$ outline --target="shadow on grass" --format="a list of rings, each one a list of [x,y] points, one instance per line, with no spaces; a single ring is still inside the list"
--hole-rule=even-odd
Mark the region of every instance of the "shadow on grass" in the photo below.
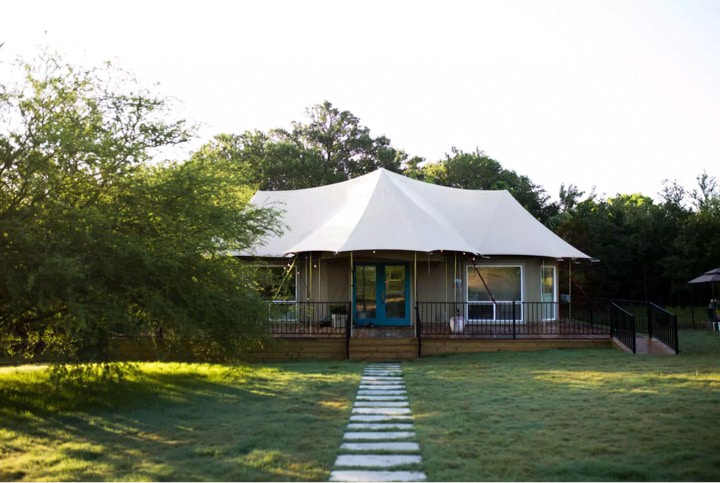
[[[0,395],[4,402],[0,412],[4,430],[0,435],[4,462],[0,463],[0,480],[168,480],[261,481],[326,479],[340,441],[359,376],[360,367],[350,364],[316,364],[295,363],[280,365],[258,365],[233,367],[215,365],[143,364],[139,374],[119,383],[101,383],[53,388],[40,371],[25,377],[0,374]]]

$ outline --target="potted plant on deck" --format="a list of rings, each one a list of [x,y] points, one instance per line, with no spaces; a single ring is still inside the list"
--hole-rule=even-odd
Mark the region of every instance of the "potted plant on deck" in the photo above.
[[[344,328],[347,320],[347,307],[344,305],[332,305],[330,308],[332,323],[332,328]]]

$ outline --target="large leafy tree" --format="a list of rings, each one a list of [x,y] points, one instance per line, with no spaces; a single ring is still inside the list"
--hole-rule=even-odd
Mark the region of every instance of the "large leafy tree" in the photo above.
[[[539,186],[534,184],[527,176],[519,175],[514,171],[503,168],[501,164],[478,149],[472,152],[465,152],[456,148],[452,148],[451,153],[446,155],[444,160],[433,163],[427,163],[418,169],[417,163],[409,165],[410,173],[413,177],[432,183],[456,188],[482,190],[507,190],[531,213],[537,218],[544,222],[555,212],[555,207],[548,203],[549,198],[546,192]]]
[[[713,190],[713,179],[706,179],[701,176],[697,179],[700,190],[688,191],[675,183],[666,184],[658,202],[641,195],[619,195],[601,200],[593,193],[586,197],[572,185],[568,188],[561,187],[559,213],[550,219],[550,224],[559,235],[585,252],[600,259],[600,263],[592,266],[580,265],[574,270],[575,277],[590,295],[648,300],[669,304],[684,304],[690,302],[692,294],[686,281],[715,266],[720,257],[720,245],[713,233],[720,231],[720,212],[717,194]],[[688,197],[692,202],[692,206],[688,206]]]
[[[341,111],[326,101],[308,109],[306,122],[293,122],[291,129],[272,129],[268,132],[248,131],[241,134],[219,134],[196,153],[195,158],[219,162],[230,162],[235,165],[237,179],[251,183],[263,190],[275,190],[298,189],[324,185],[342,181],[371,172],[380,167],[399,172],[406,156],[404,152],[394,149],[386,136],[373,137],[367,127],[361,125],[359,118],[348,111]]]
[[[3,124],[0,134],[0,354],[33,356],[45,351],[70,360],[107,360],[107,338],[118,333],[162,333],[170,342],[190,335],[205,343],[194,346],[220,353],[254,341],[262,306],[253,294],[247,270],[225,254],[226,250],[243,249],[274,226],[273,213],[247,207],[250,192],[237,185],[222,166],[199,163],[148,165],[155,150],[184,142],[190,134],[183,121],[169,122],[166,102],[140,89],[126,76],[111,67],[81,70],[62,64],[56,57],[48,56],[24,67],[25,79],[18,87],[4,87],[0,105]]]
[[[389,139],[385,136],[371,137],[369,128],[361,125],[359,118],[348,111],[340,111],[327,100],[307,110],[308,122],[293,122],[291,130],[276,130],[275,132],[281,139],[298,144],[306,149],[319,153],[327,172],[327,176],[341,180],[361,176],[381,167],[394,171],[399,171],[405,155],[391,147]]]

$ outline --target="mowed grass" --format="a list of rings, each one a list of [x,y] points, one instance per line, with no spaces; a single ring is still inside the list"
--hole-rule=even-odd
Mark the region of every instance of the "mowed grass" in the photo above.
[[[431,481],[515,480],[532,481],[720,481],[720,334],[706,331],[682,331],[680,356],[633,356],[613,349],[561,350],[517,353],[507,352],[431,357],[403,364],[426,474]],[[37,481],[165,481],[260,481],[327,480],[339,448],[364,364],[351,362],[290,362],[274,364],[227,365],[143,363],[122,382],[53,385],[44,367],[0,368],[0,481],[26,480]]]
[[[95,382],[54,386],[45,367],[0,368],[0,481],[26,480],[35,481],[185,481],[200,480],[223,481],[258,481],[327,480],[339,446],[362,370],[360,364],[324,362],[297,362],[282,364],[222,365],[202,364],[143,363],[122,382]]]
[[[682,331],[680,335],[681,354],[674,356],[646,356],[626,354],[613,349],[563,350],[518,353],[508,352],[461,355],[424,359],[403,364],[426,474],[431,481],[480,481],[484,480],[561,481],[720,481],[720,334],[706,331]]]

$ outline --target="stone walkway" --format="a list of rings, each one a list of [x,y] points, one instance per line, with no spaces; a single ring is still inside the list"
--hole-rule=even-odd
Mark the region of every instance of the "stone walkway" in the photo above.
[[[412,414],[408,402],[400,364],[383,363],[367,365],[362,378],[341,448],[341,453],[337,458],[329,481],[426,481],[426,474],[420,470],[421,462],[418,443],[414,441],[415,437]]]

